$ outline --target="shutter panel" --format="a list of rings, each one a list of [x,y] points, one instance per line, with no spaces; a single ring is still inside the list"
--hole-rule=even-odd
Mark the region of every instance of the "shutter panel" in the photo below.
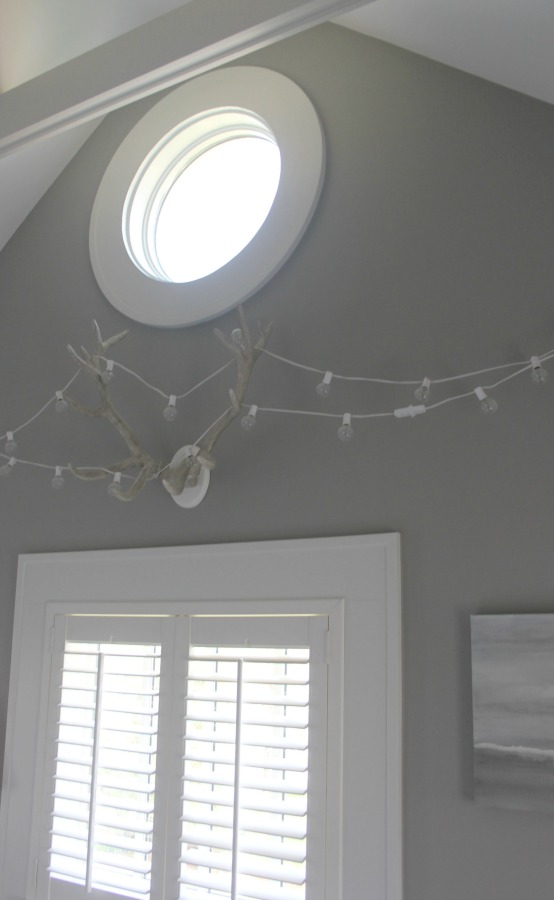
[[[202,900],[216,896],[230,900],[319,900],[324,869],[326,705],[325,617],[116,617],[56,616],[47,746],[54,748],[45,766],[43,809],[45,835],[38,865],[37,897],[52,900],[120,900]]]
[[[52,761],[54,790],[50,803],[51,817],[48,870],[50,877],[50,897],[56,898],[56,883],[65,881],[81,887],[84,897],[107,891],[112,896],[143,898],[150,895],[161,651],[160,642],[139,643],[136,639],[160,628],[151,620],[59,619],[71,634],[57,634],[59,645],[62,641],[52,679],[52,695],[56,699],[55,753]],[[100,633],[107,629],[112,640],[103,641]],[[126,642],[117,642],[120,631],[128,636]]]
[[[189,658],[186,704],[181,851],[180,900],[201,900],[215,895],[235,900],[307,900],[308,765],[310,748],[310,633],[316,620],[275,620],[257,620],[267,638],[262,646],[251,643],[256,635],[244,620],[233,623],[245,633],[247,646],[199,645],[196,640],[214,633],[234,632],[227,621],[195,623]],[[281,632],[289,633],[287,644],[279,647],[270,642],[272,631]],[[295,633],[300,632],[302,646],[295,646]]]

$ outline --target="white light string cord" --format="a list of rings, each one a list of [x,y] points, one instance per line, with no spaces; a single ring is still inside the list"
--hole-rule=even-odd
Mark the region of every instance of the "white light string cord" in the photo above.
[[[255,426],[257,413],[297,416],[330,418],[341,421],[337,434],[340,440],[347,442],[354,436],[352,421],[383,418],[411,418],[443,407],[451,403],[472,397],[476,397],[484,414],[491,414],[497,410],[497,401],[486,392],[494,390],[514,378],[530,372],[534,383],[543,385],[549,375],[542,364],[554,357],[554,349],[540,355],[534,355],[528,360],[506,363],[448,377],[415,379],[392,379],[342,374],[305,365],[265,349],[261,352],[285,365],[323,377],[315,387],[318,397],[327,398],[331,394],[332,381],[357,382],[380,385],[414,387],[417,403],[391,410],[365,413],[336,413],[323,411],[267,407],[253,404],[242,404],[248,411],[241,419],[242,430],[251,431]],[[14,456],[17,450],[15,435],[33,423],[53,405],[57,412],[62,413],[69,407],[63,395],[81,374],[79,369],[61,390],[57,390],[32,416],[0,437],[0,441],[4,441],[4,452],[0,452],[0,458],[6,461],[0,468],[0,476],[10,475],[16,464],[48,470],[53,473],[52,488],[58,489],[64,486],[64,472],[69,471],[69,465],[53,465]],[[169,402],[162,412],[166,421],[173,421],[177,415],[177,400],[183,400],[231,366],[235,360],[230,360],[181,394],[169,394],[149,382],[135,371],[111,359],[101,357],[106,366],[101,378],[106,384],[111,381],[117,369],[136,379],[147,388]],[[466,381],[507,369],[515,370],[491,383],[475,387],[433,403],[429,403],[432,385]],[[114,476],[118,484],[122,478],[134,477],[102,466],[92,466],[99,472]],[[227,414],[225,409],[193,443],[197,444],[213,425]],[[238,339],[233,331],[233,340]]]

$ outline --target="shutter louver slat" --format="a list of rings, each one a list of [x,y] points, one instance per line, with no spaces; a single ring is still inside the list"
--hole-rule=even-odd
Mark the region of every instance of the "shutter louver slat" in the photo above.
[[[278,865],[274,859],[268,858],[258,861],[243,849],[241,842],[240,871],[242,875],[252,876],[273,881],[286,882],[292,885],[304,884],[305,879],[302,865],[296,869],[294,865],[286,866],[287,860],[282,858],[282,864]],[[194,850],[185,851],[180,860],[183,864],[192,866],[196,868],[215,869],[229,872],[232,868],[231,853],[217,853],[206,850]],[[304,862],[303,856],[298,862]]]
[[[305,795],[290,796],[283,800],[274,794],[270,796],[242,796],[242,809],[258,813],[269,812],[279,815],[304,816],[306,811]],[[198,785],[193,785],[197,790],[187,789],[183,794],[183,800],[195,804],[215,805],[219,807],[232,806],[232,798],[227,798],[223,795],[214,799],[213,794],[199,790]],[[187,816],[186,809],[182,818],[194,822],[194,814]]]
[[[285,838],[294,838],[298,839],[306,837],[306,817],[292,816],[286,818],[282,815],[277,816],[270,812],[253,814],[243,808],[241,815],[241,826],[246,831],[256,829],[259,834],[272,834]],[[224,809],[215,812],[211,806],[205,813],[198,810],[199,804],[195,804],[193,823],[198,826],[206,825],[212,829],[232,827],[232,816]],[[184,826],[183,835],[187,840],[190,836]],[[182,817],[182,822],[188,822],[186,818]]]
[[[305,858],[305,850],[300,841],[281,842],[277,848],[271,840],[262,840],[256,832],[253,840],[249,839],[245,830],[242,829],[241,852],[278,859],[288,862],[303,862]],[[216,832],[197,829],[193,829],[189,832],[183,831],[183,842],[196,847],[208,846],[217,849],[228,850],[232,849],[232,829],[228,828],[226,834],[220,830]],[[190,861],[190,856],[187,851],[182,857]],[[205,864],[197,862],[198,866]]]
[[[244,738],[242,743],[243,747],[270,747],[274,749],[295,750],[308,750],[307,729],[299,732],[299,736],[290,735],[287,739],[281,739],[273,735],[267,740],[260,738],[257,739],[252,736]],[[197,742],[228,744],[234,745],[234,739],[230,737],[221,735],[218,732],[207,729],[201,734],[197,734],[187,729],[185,736],[186,741],[190,743]]]

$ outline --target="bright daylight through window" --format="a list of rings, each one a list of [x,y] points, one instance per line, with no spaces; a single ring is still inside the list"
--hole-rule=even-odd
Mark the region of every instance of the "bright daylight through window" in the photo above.
[[[162,281],[182,283],[205,277],[230,261],[250,242],[265,220],[271,208],[278,188],[280,172],[280,152],[273,133],[260,118],[240,110],[216,109],[192,118],[161,140],[148,156],[130,188],[124,209],[122,228],[127,249],[134,263],[147,275]]]
[[[120,312],[141,323],[171,327],[191,324],[222,314],[253,294],[277,272],[298,244],[314,212],[322,186],[324,166],[324,141],[318,115],[305,93],[288,78],[272,70],[245,66],[212,71],[185,83],[156,103],[133,127],[112,158],[99,187],[92,212],[90,231],[91,260],[96,279],[105,296]]]

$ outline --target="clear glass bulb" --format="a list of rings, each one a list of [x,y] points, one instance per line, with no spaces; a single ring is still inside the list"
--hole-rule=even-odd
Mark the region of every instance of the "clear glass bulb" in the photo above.
[[[348,442],[353,439],[354,431],[351,425],[351,417],[349,413],[345,413],[343,417],[342,423],[337,432],[338,438],[343,442]]]
[[[165,420],[169,422],[174,421],[177,416],[178,412],[176,407],[175,396],[171,394],[168,404],[163,411],[163,415]]]
[[[7,432],[7,439],[5,445],[5,451],[8,455],[12,455],[16,452],[17,448],[17,444],[11,432]]]
[[[112,368],[106,368],[101,375],[101,379],[104,384],[109,384],[113,379],[114,373]]]
[[[423,382],[414,392],[415,399],[422,403],[426,403],[430,397],[430,385],[425,382]]]
[[[250,413],[241,418],[241,428],[246,432],[252,431],[254,429],[256,422],[256,417]]]
[[[110,497],[115,497],[119,491],[121,487],[121,473],[116,473],[113,480],[108,487],[108,493]]]
[[[55,409],[57,413],[63,413],[67,410],[68,406],[67,400],[61,396],[56,399],[55,405]]]
[[[532,379],[535,384],[540,385],[546,383],[548,379],[548,373],[542,366],[538,366],[533,368],[532,375]]]
[[[242,348],[244,347],[244,343],[243,334],[241,329],[237,327],[237,328],[233,329],[231,333],[231,338],[233,342],[237,345]]]
[[[316,392],[320,397],[325,398],[329,397],[331,390],[331,384],[323,381],[316,386]]]
[[[341,425],[339,428],[337,433],[339,438],[342,442],[346,442],[350,441],[353,437],[354,433],[353,428],[349,425]]]
[[[61,467],[55,467],[55,474],[51,481],[51,485],[54,490],[60,490],[64,487],[65,483],[65,479],[62,474],[62,470]]]
[[[496,413],[498,406],[497,402],[493,397],[486,396],[481,402],[481,409],[484,415],[490,415]]]
[[[333,373],[329,370],[327,370],[324,375],[323,379],[316,387],[316,392],[321,398],[326,398],[330,395],[331,391],[331,382],[333,377]]]
[[[0,476],[3,477],[8,477],[12,474],[13,464],[12,466],[9,462],[4,464],[0,467]]]

